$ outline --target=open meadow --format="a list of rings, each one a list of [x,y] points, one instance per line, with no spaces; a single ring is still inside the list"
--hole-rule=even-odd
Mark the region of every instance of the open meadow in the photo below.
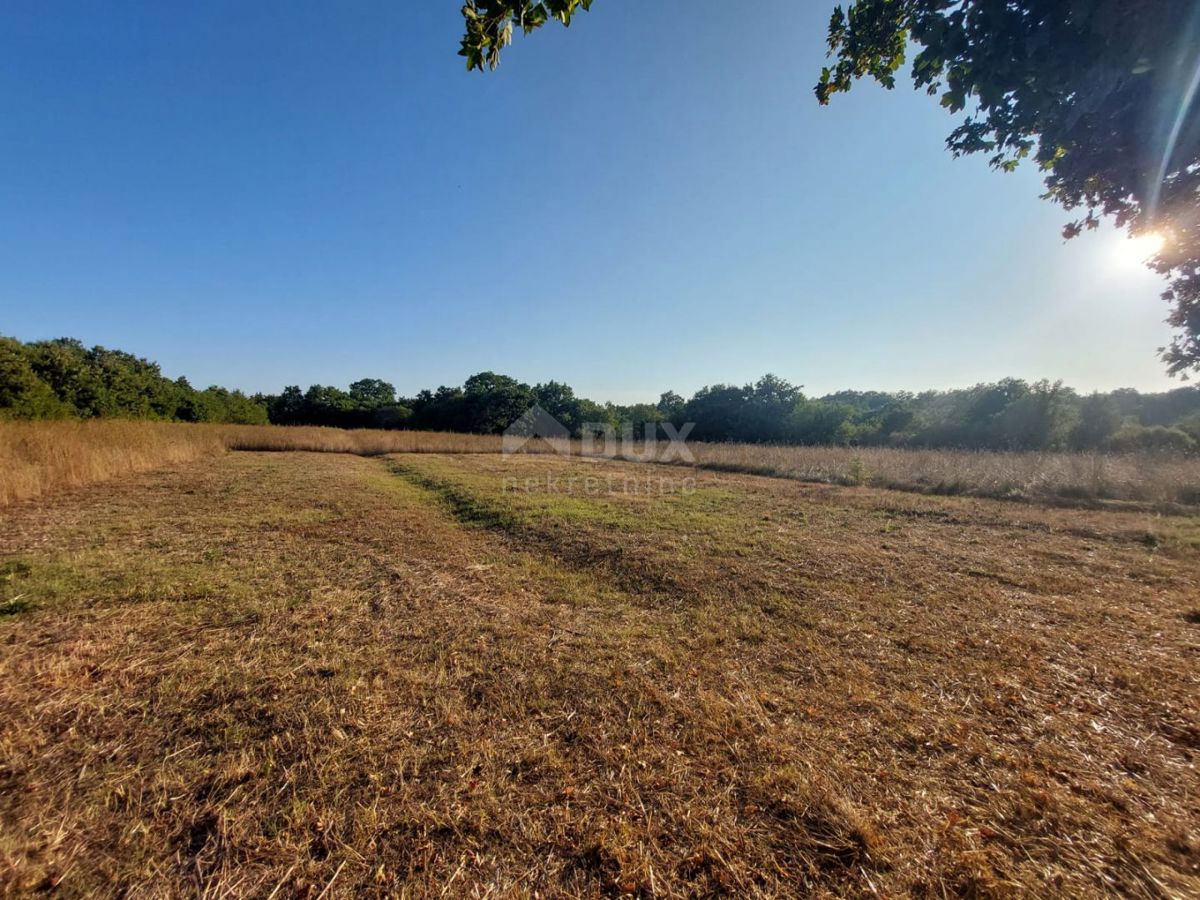
[[[1200,0],[830,0],[717,5],[570,0],[462,0],[458,3],[154,3],[0,3],[0,95],[4,103],[0,349],[0,900],[360,900],[1110,898],[1200,900],[1200,63]]]
[[[642,460],[660,459],[680,466],[832,484],[879,487],[930,494],[976,496],[1077,506],[1103,505],[1171,512],[1200,512],[1200,455],[1156,452],[1051,452],[715,443],[689,442],[687,457],[672,456],[666,441],[649,450],[642,444],[632,445],[633,455]],[[400,430],[357,429],[305,426],[258,426],[95,420],[91,421],[0,422],[0,505],[157,467],[235,451],[312,451],[377,456],[396,453],[500,453],[503,445],[500,435]],[[521,453],[551,453],[550,445],[537,440],[522,448]],[[572,452],[580,455],[603,447],[572,441]]]
[[[1193,896],[1200,892],[1200,720],[1200,517],[1141,509],[1081,509],[620,461],[476,452],[447,453],[229,452],[221,447],[37,492],[0,508],[0,885],[8,895],[57,890],[60,896],[774,896]]]

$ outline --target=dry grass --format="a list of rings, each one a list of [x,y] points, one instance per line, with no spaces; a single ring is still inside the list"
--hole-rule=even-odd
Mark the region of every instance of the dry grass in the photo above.
[[[1200,894],[1200,724],[1196,720],[1200,521],[1127,512],[1070,510],[802,483],[792,480],[548,457],[228,453],[9,508],[0,542],[0,712],[0,893],[56,891],[65,896],[795,896],[1195,896]],[[695,478],[686,491],[656,491],[662,475]]]
[[[225,451],[221,431],[212,427],[143,422],[100,421],[96,422],[0,422],[0,505],[41,495],[50,491],[76,487],[174,463],[189,462]]]
[[[313,427],[239,426],[124,421],[89,421],[85,422],[0,422],[0,505],[40,496],[48,492],[85,485],[167,465],[190,462],[230,450],[302,450],[377,455],[400,452],[500,452],[500,437],[446,433],[358,430]]]
[[[367,456],[395,453],[500,453],[501,437],[494,435],[481,435],[444,432],[392,431],[365,429],[346,430],[326,427],[240,426],[223,426],[223,435],[227,447],[232,450],[344,452]]]
[[[1166,511],[1200,505],[1200,457],[1153,454],[1050,453],[785,446],[690,443],[696,467],[822,483],[869,486],[924,493],[977,496],[1075,505],[1106,501],[1133,503]],[[65,487],[73,487],[171,463],[190,461],[227,450],[337,452],[373,456],[395,453],[500,453],[500,436],[411,431],[351,430],[318,427],[196,425],[136,422],[36,423],[0,423],[0,505]],[[535,441],[523,448],[526,453],[552,452],[548,445]]]
[[[845,485],[864,485],[925,493],[963,495],[1048,502],[1128,501],[1159,506],[1200,506],[1200,457],[1149,453],[1082,453],[1016,452],[877,448],[813,447],[689,443],[698,466],[710,469]]]

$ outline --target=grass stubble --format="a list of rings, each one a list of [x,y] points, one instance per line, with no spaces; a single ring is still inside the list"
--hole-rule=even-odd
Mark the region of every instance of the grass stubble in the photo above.
[[[699,471],[687,492],[513,490],[548,473],[642,477],[646,466],[545,457],[410,455],[382,457],[297,452],[221,454],[5,508],[0,543],[0,584],[10,608],[0,619],[0,886],[10,895],[53,889],[62,895],[341,896],[782,896],[1195,896],[1200,890],[1197,691],[1200,577],[1196,519],[1131,512],[1070,510]]]

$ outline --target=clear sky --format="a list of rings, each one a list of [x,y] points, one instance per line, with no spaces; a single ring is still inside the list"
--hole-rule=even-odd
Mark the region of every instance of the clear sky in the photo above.
[[[509,48],[496,73],[467,73],[456,53],[461,26],[457,0],[62,1],[0,4],[0,332],[26,340],[66,335],[155,358],[167,374],[254,391],[382,376],[407,394],[491,368],[531,382],[557,379],[596,399],[627,402],[775,372],[817,394],[842,388],[914,389],[961,386],[1005,376],[1061,378],[1077,388],[1173,388],[1155,354],[1168,337],[1160,281],[1121,252],[1126,242],[1111,230],[1064,243],[1058,233],[1068,214],[1041,200],[1036,170],[997,175],[980,159],[952,159],[942,144],[956,120],[906,84],[891,93],[865,83],[821,109],[810,92],[824,61],[824,28],[834,0],[768,0],[746,16],[684,0],[599,0],[567,30],[553,24]]]

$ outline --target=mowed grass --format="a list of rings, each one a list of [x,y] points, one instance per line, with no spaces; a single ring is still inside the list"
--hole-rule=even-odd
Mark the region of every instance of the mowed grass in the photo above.
[[[0,516],[0,886],[7,894],[267,896],[827,896],[1196,895],[1199,891],[1200,681],[1200,524],[1197,519],[917,495],[667,467],[546,457],[292,453],[231,453],[5,508]]]

